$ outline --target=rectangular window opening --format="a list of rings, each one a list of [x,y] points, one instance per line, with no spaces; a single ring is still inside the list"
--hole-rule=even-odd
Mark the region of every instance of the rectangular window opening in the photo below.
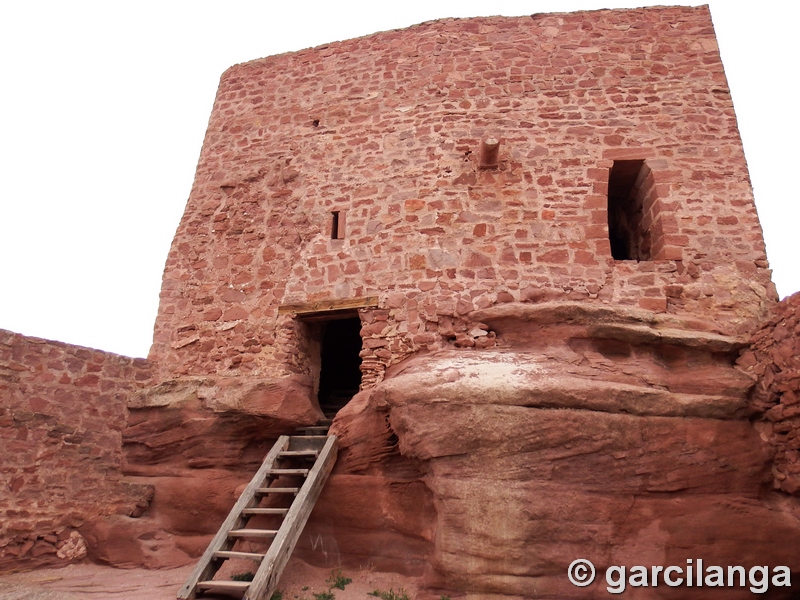
[[[650,206],[652,200],[648,177],[650,171],[643,160],[619,160],[614,162],[609,174],[608,189],[608,219],[609,239],[612,255],[615,260],[651,260],[652,242],[650,228]]]
[[[345,211],[332,211],[331,228],[331,239],[344,239],[345,235],[345,218],[346,214]]]

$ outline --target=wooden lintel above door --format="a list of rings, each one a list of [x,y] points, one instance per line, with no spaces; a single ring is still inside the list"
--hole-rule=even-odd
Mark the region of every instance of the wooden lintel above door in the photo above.
[[[279,305],[278,314],[292,314],[307,320],[316,317],[324,319],[335,318],[337,314],[341,314],[343,318],[354,314],[358,308],[373,308],[378,306],[378,297],[374,296],[357,298],[320,300],[312,302]]]

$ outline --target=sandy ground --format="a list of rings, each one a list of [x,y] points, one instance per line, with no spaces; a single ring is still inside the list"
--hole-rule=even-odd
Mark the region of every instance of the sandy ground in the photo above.
[[[42,569],[28,572],[0,575],[0,600],[67,600],[93,598],[100,600],[174,600],[178,590],[191,570],[191,566],[170,570],[151,571],[138,569],[126,570],[90,564],[76,564],[56,569]]]
[[[92,598],[99,600],[175,600],[177,592],[192,569],[192,565],[176,569],[151,571],[139,569],[125,570],[90,564],[76,564],[59,569],[43,569],[30,572],[0,575],[0,600],[72,600]],[[336,600],[368,600],[374,598],[367,593],[374,591],[404,590],[410,599],[440,597],[427,594],[419,597],[417,580],[390,573],[364,572],[350,572],[344,570],[343,575],[354,580],[343,590],[335,589],[331,590]],[[282,600],[315,600],[314,594],[330,591],[331,570],[313,567],[299,560],[292,559],[284,572],[279,588],[282,593]]]

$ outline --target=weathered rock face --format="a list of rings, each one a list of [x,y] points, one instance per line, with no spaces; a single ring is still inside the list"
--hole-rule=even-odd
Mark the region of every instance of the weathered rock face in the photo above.
[[[324,416],[307,388],[282,380],[206,378],[165,382],[145,390],[133,397],[128,405],[130,412],[123,440],[127,471],[136,473],[153,464],[185,468],[238,468],[242,455],[249,455],[248,446],[255,443],[261,447],[268,440],[274,440],[281,434],[303,425],[311,425]]]
[[[789,565],[792,569],[800,541],[800,504],[767,488],[772,451],[746,418],[750,379],[732,367],[742,341],[642,311],[572,305],[510,305],[501,312],[476,314],[499,330],[497,348],[483,351],[445,351],[408,360],[373,390],[363,392],[341,411],[333,426],[343,445],[335,473],[340,478],[404,469],[406,479],[425,484],[416,499],[426,519],[416,523],[417,548],[404,547],[411,557],[428,564],[429,585],[483,595],[582,598],[591,590],[575,588],[566,579],[566,567],[576,558],[590,558],[601,572],[609,565],[686,565],[686,558],[703,558],[706,565]],[[343,533],[374,500],[372,494],[336,511],[348,515],[339,529]],[[695,597],[744,598],[750,590],[704,591]],[[684,598],[688,589],[661,587],[648,598]],[[400,509],[397,518],[385,515],[386,522],[412,523]],[[338,550],[347,557],[350,552],[340,538]],[[322,525],[311,521],[309,535]],[[392,502],[380,502],[390,515]],[[329,531],[336,530],[336,521],[326,523]]]
[[[743,353],[736,363],[755,380],[755,385],[751,395],[750,408],[757,420],[757,426],[762,436],[776,451],[772,470],[775,488],[796,496],[800,496],[800,292],[781,302],[772,312],[771,316],[753,336],[748,351]]]
[[[153,491],[153,499],[144,515],[135,519],[121,517],[96,523],[85,533],[93,546],[103,550],[93,558],[117,566],[165,567],[185,564],[200,555],[235,501],[238,487],[251,478],[276,438],[300,426],[314,424],[322,415],[308,388],[292,382],[258,379],[195,378],[167,381],[140,391],[129,399],[127,426],[122,435],[123,469],[129,480],[148,485]]]

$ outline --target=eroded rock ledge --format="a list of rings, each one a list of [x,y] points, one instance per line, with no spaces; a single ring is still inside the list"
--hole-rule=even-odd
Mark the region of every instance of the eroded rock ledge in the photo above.
[[[591,559],[598,568],[616,564],[679,564],[698,556],[718,564],[792,564],[794,550],[800,543],[800,511],[795,500],[768,490],[772,452],[748,420],[748,394],[753,381],[732,366],[743,340],[721,334],[702,322],[653,315],[647,311],[571,305],[505,305],[470,314],[497,334],[497,348],[484,350],[448,350],[417,356],[391,369],[382,383],[358,395],[338,415],[333,426],[343,445],[335,477],[369,476],[387,512],[385,522],[402,524],[410,534],[408,511],[391,509],[392,487],[386,473],[405,473],[407,485],[423,483],[415,497],[427,519],[416,521],[417,547],[405,546],[409,556],[426,562],[429,586],[501,597],[581,597],[565,578],[565,567],[578,556]],[[351,505],[352,515],[367,510],[373,491]],[[684,597],[666,590],[657,597]]]
[[[623,307],[568,304],[508,305],[469,314],[472,323],[495,336],[494,348],[449,348],[414,356],[388,369],[384,381],[358,394],[336,417],[332,430],[341,440],[340,458],[296,550],[299,557],[319,566],[387,570],[423,577],[430,589],[490,597],[579,597],[564,575],[566,566],[577,556],[591,559],[600,570],[612,564],[680,564],[696,556],[720,564],[793,564],[793,549],[800,545],[800,510],[796,499],[770,488],[773,449],[750,423],[752,378],[733,366],[743,342],[706,323]],[[126,523],[113,523],[91,543],[109,548],[108,563],[128,554],[149,565],[159,555],[149,547],[160,544],[175,548],[173,560],[198,554],[234,499],[237,487],[247,480],[275,436],[314,416],[307,392],[290,381],[195,378],[165,383],[131,398],[129,426],[124,432],[127,472],[154,486],[156,496],[145,519],[135,523],[138,548],[115,550],[110,540],[122,538]],[[158,530],[169,538],[153,537]]]

